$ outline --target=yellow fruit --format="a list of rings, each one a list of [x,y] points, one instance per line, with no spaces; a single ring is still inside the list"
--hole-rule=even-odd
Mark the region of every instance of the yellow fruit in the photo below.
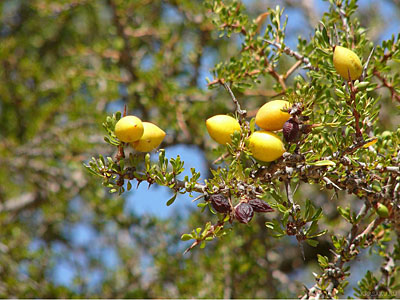
[[[213,139],[218,143],[224,145],[227,143],[231,143],[231,135],[236,131],[240,131],[240,126],[237,120],[231,116],[223,115],[216,115],[206,120],[206,125],[208,132],[212,139]]]
[[[262,130],[264,131],[257,131],[252,134],[249,138],[249,147],[252,153],[253,157],[261,161],[270,162],[275,160],[282,156],[285,151],[284,145],[280,138],[274,133],[268,131]]]
[[[334,47],[333,59],[333,63],[336,70],[341,76],[347,80],[354,80],[358,79],[362,73],[362,65],[360,60],[358,56],[352,51],[346,48],[339,46]],[[350,78],[349,76],[350,73]]]
[[[255,120],[256,124],[261,128],[265,130],[272,131],[279,130],[283,128],[283,124],[290,118],[290,114],[281,110],[285,108],[290,108],[290,102],[283,100],[274,100],[264,104],[258,111],[256,115]]]
[[[136,150],[142,152],[149,152],[156,148],[160,145],[164,138],[166,134],[164,131],[154,124],[149,122],[143,122],[144,132],[142,136],[139,140],[132,143],[131,144],[132,147]]]
[[[120,141],[125,142],[131,142],[139,140],[143,134],[144,130],[144,128],[141,120],[138,118],[134,116],[125,116],[118,121],[115,126],[115,134]]]

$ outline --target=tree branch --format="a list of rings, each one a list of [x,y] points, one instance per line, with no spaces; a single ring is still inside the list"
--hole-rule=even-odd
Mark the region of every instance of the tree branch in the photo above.
[[[265,39],[262,40],[271,45],[272,45],[288,55],[291,56],[305,64],[304,68],[308,68],[312,70],[318,70],[318,68],[313,66],[308,58],[293,50],[286,46],[284,47],[283,48],[281,44],[274,41],[270,41]]]

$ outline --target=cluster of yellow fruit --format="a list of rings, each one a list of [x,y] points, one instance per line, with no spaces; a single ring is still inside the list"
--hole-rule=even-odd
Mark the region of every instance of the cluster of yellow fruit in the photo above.
[[[285,151],[284,145],[279,136],[272,132],[282,129],[285,122],[290,119],[290,114],[283,109],[291,107],[288,101],[280,100],[273,100],[263,105],[258,111],[256,115],[255,122],[262,130],[252,133],[249,138],[249,147],[254,157],[261,161],[268,162],[273,161],[282,156]],[[115,130],[115,134],[120,141],[130,143],[135,150],[142,152],[148,152],[158,147],[161,143],[165,136],[165,132],[157,126],[149,122],[143,122],[138,118],[134,116],[125,116],[116,123]],[[333,49],[333,61],[336,71],[347,80],[356,80],[362,75],[362,66],[359,57],[352,51],[346,48],[336,45]],[[241,128],[237,120],[231,116],[223,115],[217,115],[207,119],[206,124],[207,129],[211,137],[220,144],[231,143],[231,135],[236,131],[240,132]]]
[[[156,148],[160,145],[164,138],[166,134],[164,131],[154,124],[149,122],[142,122],[138,117],[134,116],[125,116],[118,121],[115,126],[115,134],[118,139],[123,142],[129,143],[136,150],[142,152],[149,152]]]
[[[249,147],[254,157],[261,161],[270,162],[280,158],[285,151],[284,145],[279,136],[272,132],[283,128],[283,124],[290,118],[290,114],[282,110],[287,109],[291,106],[288,101],[280,100],[273,100],[263,105],[258,111],[256,115],[255,122],[262,130],[253,132],[249,138]],[[240,131],[240,126],[238,122],[235,118],[225,115],[216,115],[206,120],[206,127],[211,137],[220,144],[231,143],[231,135],[236,131]]]
[[[261,161],[268,162],[273,161],[282,156],[285,150],[282,140],[273,131],[281,130],[286,122],[290,119],[291,115],[283,110],[290,108],[289,102],[282,100],[273,100],[263,105],[257,112],[255,120],[256,124],[263,130],[252,133],[249,138],[249,147],[254,157]],[[359,58],[353,51],[338,45],[333,48],[333,61],[335,69],[341,76],[347,80],[356,80],[361,76],[363,67]],[[217,115],[207,119],[206,124],[207,129],[211,137],[220,144],[231,143],[231,135],[236,131],[240,131],[240,126],[238,122],[235,118],[225,115]]]

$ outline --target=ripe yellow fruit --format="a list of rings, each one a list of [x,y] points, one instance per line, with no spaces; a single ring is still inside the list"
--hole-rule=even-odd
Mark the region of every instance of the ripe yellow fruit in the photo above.
[[[280,138],[274,133],[268,131],[262,130],[264,131],[257,131],[252,134],[249,138],[249,147],[252,153],[253,157],[261,161],[270,162],[275,160],[282,156],[285,151],[284,145]]]
[[[136,150],[142,152],[149,152],[156,148],[160,145],[164,138],[166,134],[164,131],[154,124],[149,122],[143,122],[144,132],[142,136],[139,140],[132,143],[131,144],[132,147]]]
[[[352,51],[346,48],[339,46],[335,46],[333,54],[333,63],[336,70],[341,76],[347,80],[354,80],[358,79],[362,73],[362,65],[360,60],[358,56]],[[350,73],[350,78],[349,76]]]
[[[123,142],[131,142],[139,140],[143,134],[144,130],[144,128],[141,120],[138,118],[134,116],[125,116],[118,121],[115,126],[115,131],[114,131],[117,138]]]
[[[218,143],[224,145],[227,143],[231,143],[231,135],[236,131],[240,131],[240,126],[238,121],[234,118],[230,116],[224,115],[216,115],[206,120],[206,124],[207,130],[212,139],[213,139]]]
[[[290,108],[290,102],[283,100],[274,100],[264,104],[258,111],[256,115],[255,120],[256,124],[261,128],[265,130],[272,131],[279,130],[283,128],[283,124],[290,118],[290,114],[281,110],[285,108]]]

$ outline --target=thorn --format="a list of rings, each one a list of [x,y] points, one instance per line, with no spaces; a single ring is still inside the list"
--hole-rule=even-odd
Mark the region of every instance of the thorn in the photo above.
[[[202,198],[203,197],[205,197],[204,193],[203,195],[201,195],[192,200],[192,202],[194,202]]]
[[[137,184],[136,189],[138,189],[140,184],[141,184],[142,181],[140,180],[141,181],[138,180]]]
[[[375,47],[373,47],[370,53],[364,66],[360,80],[361,81],[363,81],[365,79],[367,70],[371,59],[374,52],[375,51]]]

